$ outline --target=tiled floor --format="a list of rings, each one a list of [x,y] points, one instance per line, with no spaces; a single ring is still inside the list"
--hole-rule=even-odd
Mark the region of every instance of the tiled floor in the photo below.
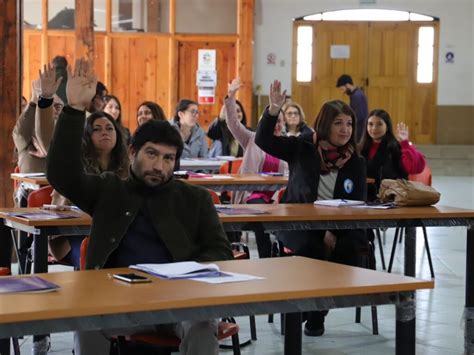
[[[426,355],[447,355],[463,353],[463,323],[462,319],[464,300],[464,288],[466,233],[465,228],[428,228],[430,244],[436,276],[435,290],[420,291],[417,295],[417,354]],[[354,324],[355,312],[354,308],[334,310],[330,312],[326,319],[326,332],[322,337],[314,338],[303,336],[303,354],[339,355],[346,354],[377,355],[394,353],[395,314],[393,306],[378,306],[379,335],[375,336],[371,334],[370,307],[363,308],[362,324]],[[446,205],[474,209],[474,177],[434,177],[433,184],[442,194],[440,205]],[[279,319],[277,315],[274,324],[267,324],[267,316],[258,316],[257,321],[257,341],[242,349],[242,354],[270,355],[283,353],[283,338],[280,334]],[[53,334],[51,353],[58,354],[71,354],[72,344],[72,333]],[[417,277],[429,278],[429,270],[422,237],[418,238],[417,249]],[[248,317],[243,317],[238,319],[241,327],[240,340],[249,339]],[[394,272],[401,273],[403,262],[403,247],[397,249]],[[388,230],[384,252],[388,260],[394,231]],[[21,348],[23,353],[31,353],[31,337],[26,337]],[[256,254],[256,247],[251,237],[250,243],[252,254]],[[220,352],[230,354],[230,349]]]

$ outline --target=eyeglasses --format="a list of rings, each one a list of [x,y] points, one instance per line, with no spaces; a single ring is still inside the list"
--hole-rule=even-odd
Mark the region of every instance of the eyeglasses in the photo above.
[[[190,113],[191,113],[192,116],[197,116],[201,113],[199,111],[195,109],[190,109],[192,110],[186,110]]]
[[[295,111],[290,111],[292,112],[285,112],[285,115],[288,116],[298,116],[300,115],[299,112]]]

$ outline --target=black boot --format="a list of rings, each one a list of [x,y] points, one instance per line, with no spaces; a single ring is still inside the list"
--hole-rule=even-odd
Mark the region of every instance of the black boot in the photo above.
[[[323,335],[325,331],[324,324],[325,316],[327,315],[328,311],[315,311],[311,312],[308,312],[308,316],[307,314],[308,319],[305,325],[304,330],[304,334],[307,336],[321,336]]]

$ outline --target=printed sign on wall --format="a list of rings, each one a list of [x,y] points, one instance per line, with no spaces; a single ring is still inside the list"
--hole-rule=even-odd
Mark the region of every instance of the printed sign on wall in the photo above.
[[[196,84],[198,87],[198,104],[215,104],[215,88],[217,85],[216,58],[216,50],[210,49],[198,49],[198,69],[196,73]]]

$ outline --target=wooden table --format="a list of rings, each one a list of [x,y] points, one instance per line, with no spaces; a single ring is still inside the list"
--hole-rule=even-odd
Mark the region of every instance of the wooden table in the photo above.
[[[265,277],[263,280],[215,285],[186,280],[162,280],[154,278],[152,283],[132,285],[112,279],[110,274],[130,271],[126,269],[115,269],[44,274],[38,275],[61,286],[60,291],[49,293],[0,295],[0,335],[6,337],[48,332],[58,332],[76,330],[93,330],[131,327],[138,324],[145,325],[176,322],[183,320],[200,320],[253,314],[286,313],[285,354],[301,354],[301,312],[306,311],[365,305],[394,304],[396,308],[396,354],[415,354],[415,290],[434,288],[434,282],[300,257],[284,258],[241,260],[219,262],[220,270],[244,273]]]
[[[11,179],[19,183],[23,184],[25,188],[33,190],[36,190],[43,186],[45,186],[49,184],[48,180],[47,180],[46,176],[34,176],[25,176],[22,174],[13,173],[12,175],[11,173]]]
[[[216,174],[211,177],[206,177],[200,178],[192,177],[188,179],[182,179],[182,181],[207,188],[218,192],[227,191],[276,191],[286,186],[288,182],[288,177],[280,176],[270,176],[259,174]],[[11,174],[11,178],[22,183],[27,188],[34,190],[36,190],[43,186],[48,185],[49,183],[46,177],[24,177],[17,174]]]
[[[203,170],[218,171],[221,165],[225,163],[227,160],[211,159],[205,159],[199,158],[193,159],[187,158],[185,159],[180,159],[180,170],[198,171]]]
[[[191,177],[188,179],[183,179],[183,181],[196,185],[198,185],[217,192],[228,191],[277,191],[286,186],[288,182],[288,177],[282,176],[271,176],[259,174],[217,174],[207,178],[205,177],[201,178]]]
[[[277,231],[286,230],[310,230],[349,229],[360,228],[364,229],[390,227],[406,227],[405,252],[405,276],[415,276],[416,249],[416,227],[425,226],[443,226],[448,227],[467,226],[466,267],[466,288],[464,320],[465,324],[465,348],[467,353],[474,352],[474,228],[474,210],[470,210],[440,206],[432,207],[413,207],[382,210],[347,208],[336,208],[317,206],[310,204],[278,204],[268,205],[249,205],[244,207],[266,211],[269,214],[251,215],[219,215],[226,231],[257,230]],[[83,217],[71,220],[29,221],[25,219],[5,217],[5,224],[17,229],[35,234],[35,259],[39,265],[34,267],[35,272],[45,272],[47,268],[47,240],[41,236],[60,234],[89,234],[90,217]],[[234,207],[242,207],[241,204]]]

